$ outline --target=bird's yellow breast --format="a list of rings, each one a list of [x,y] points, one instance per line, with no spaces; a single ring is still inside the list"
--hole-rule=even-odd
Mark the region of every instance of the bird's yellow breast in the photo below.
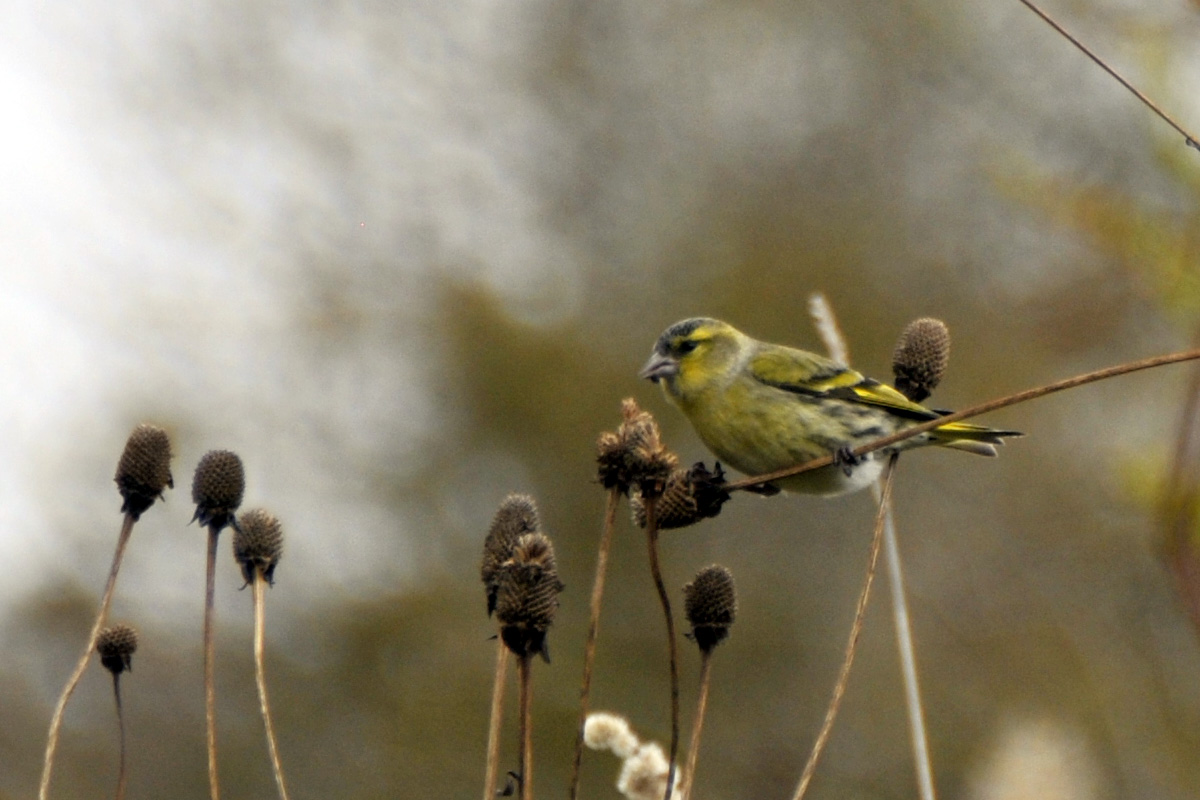
[[[830,424],[820,401],[803,399],[746,378],[739,378],[722,387],[711,387],[697,394],[681,397],[677,402],[706,446],[726,464],[749,475],[761,474],[796,465],[828,454],[838,446],[839,435],[813,437],[811,432]]]

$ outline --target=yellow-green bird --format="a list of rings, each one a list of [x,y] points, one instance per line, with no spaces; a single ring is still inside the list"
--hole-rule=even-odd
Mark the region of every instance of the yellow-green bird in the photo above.
[[[672,325],[660,336],[640,376],[660,384],[667,398],[683,411],[704,443],[722,462],[750,476],[769,473],[833,454],[836,464],[772,482],[789,491],[831,496],[856,490],[871,484],[878,476],[890,450],[884,449],[856,459],[849,453],[854,447],[943,415],[911,401],[890,386],[868,378],[842,364],[810,352],[755,340],[724,322],[709,318],[691,318]],[[955,422],[898,443],[894,449],[936,445],[993,457],[1004,438],[1021,433]]]

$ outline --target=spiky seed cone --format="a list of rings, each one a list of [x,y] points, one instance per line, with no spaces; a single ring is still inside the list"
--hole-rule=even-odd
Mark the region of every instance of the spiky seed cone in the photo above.
[[[219,530],[232,523],[234,513],[241,503],[245,484],[243,463],[238,455],[228,450],[213,450],[205,454],[200,461],[194,474],[192,496],[197,507],[193,520]]]
[[[558,602],[557,597],[564,587],[557,574],[553,545],[547,537],[540,533],[529,533],[520,537],[513,549],[511,557],[502,565],[499,575],[496,608],[496,615],[501,624],[501,638],[511,651],[520,656],[538,653],[549,663],[549,655],[545,640],[546,632],[553,621]]]
[[[658,426],[652,415],[640,409],[632,398],[623,401],[622,409],[625,420],[619,431],[625,445],[629,484],[638,486],[644,497],[657,497],[662,491],[670,474],[678,465],[678,458],[662,444]]]
[[[114,480],[123,499],[122,513],[129,513],[135,521],[159,498],[167,487],[173,488],[173,479],[170,469],[171,451],[169,437],[163,429],[153,425],[144,423],[137,426],[130,434],[119,462]]]
[[[103,666],[115,675],[127,670],[131,670],[131,656],[136,651],[138,644],[138,637],[135,629],[127,625],[120,624],[102,629],[97,639],[96,648]]]
[[[597,441],[597,457],[599,482],[607,489],[618,488],[623,492],[628,491],[628,477],[626,467],[625,447],[619,434],[607,431],[600,434]]]
[[[623,421],[616,433],[606,432],[601,434],[597,443],[598,479],[607,488],[617,488],[627,493],[631,486],[638,486],[645,495],[656,496],[661,492],[671,472],[678,465],[677,457],[662,444],[657,424],[650,414],[641,410],[631,397],[622,401]]]
[[[731,498],[724,488],[724,473],[718,463],[715,472],[709,472],[702,462],[698,462],[689,469],[680,468],[672,471],[656,504],[656,524],[661,529],[672,529],[685,527],[718,515],[724,502]],[[630,505],[635,524],[643,529],[647,523],[644,499],[639,492],[630,495]]]
[[[273,585],[273,575],[283,549],[283,535],[281,523],[276,516],[262,509],[253,509],[238,516],[238,525],[234,527],[233,546],[234,557],[241,567],[246,583],[253,583],[259,570],[268,584]]]
[[[665,483],[663,491],[656,504],[656,521],[659,529],[671,529],[685,527],[699,521],[698,509],[689,479],[690,469],[679,468],[671,472]],[[647,525],[647,518],[644,498],[638,491],[630,495],[630,507],[635,524],[642,529]]]
[[[942,378],[948,365],[950,349],[950,338],[947,326],[942,321],[932,318],[920,318],[908,324],[898,339],[893,355],[893,370],[895,377],[895,388],[913,402],[921,402],[929,396]]]
[[[684,587],[686,617],[692,627],[692,637],[702,651],[709,652],[728,635],[728,630],[734,621],[736,613],[736,594],[732,575],[724,566],[713,565],[700,570],[693,580]]]
[[[501,503],[494,517],[485,540],[480,573],[486,591],[488,616],[495,612],[500,571],[505,562],[509,560],[518,541],[525,534],[538,532],[541,528],[534,498],[521,494],[510,494]]]

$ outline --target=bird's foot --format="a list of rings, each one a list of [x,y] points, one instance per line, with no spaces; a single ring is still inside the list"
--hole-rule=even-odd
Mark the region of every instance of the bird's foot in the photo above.
[[[864,457],[855,455],[851,447],[847,446],[837,448],[833,455],[833,466],[840,467],[846,477],[850,477],[854,468],[864,461]]]

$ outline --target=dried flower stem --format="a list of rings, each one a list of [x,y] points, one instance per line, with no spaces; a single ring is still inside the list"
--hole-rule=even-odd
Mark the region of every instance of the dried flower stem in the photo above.
[[[1185,138],[1185,144],[1200,151],[1200,142],[1151,100],[1079,40],[1067,31],[1044,11],[1030,0],[1018,0],[1086,55],[1152,111]]]
[[[848,348],[836,317],[829,302],[822,292],[814,292],[809,298],[808,309],[818,333],[829,354],[830,358],[842,364],[850,364]]]
[[[118,782],[115,796],[116,800],[124,800],[128,781],[126,762],[126,737],[123,716],[123,710],[120,691],[119,673],[113,672],[113,680],[114,692],[119,733],[119,763]]]
[[[793,800],[801,800],[806,792],[819,759],[826,745],[839,709],[848,681],[863,623],[881,546],[886,511],[890,504],[894,470],[898,454],[893,453],[880,480],[882,488],[878,512],[876,518],[866,577],[859,597],[843,663],[828,706],[824,721],[803,772]]]
[[[697,704],[686,762],[686,766],[681,779],[683,786],[683,800],[689,800],[695,785],[695,774],[710,685],[711,663],[712,650],[701,650],[701,660],[700,683]]]
[[[884,522],[884,551],[885,565],[888,571],[893,603],[893,613],[897,644],[904,686],[919,794],[920,800],[934,800],[935,796],[931,761],[929,756],[927,735],[916,667],[916,663],[902,570],[892,508],[889,503]],[[878,487],[875,493],[878,501],[879,493]]]
[[[208,541],[205,606],[203,632],[205,696],[206,740],[208,763],[208,772],[211,800],[220,800],[217,767],[215,716],[214,639],[214,609],[216,557],[220,528],[211,524],[208,529]]]
[[[518,694],[519,712],[519,759],[521,772],[520,779],[521,800],[533,800],[533,790],[531,720],[531,669],[532,653],[526,653],[518,657],[518,676],[519,690]]]
[[[286,788],[269,706],[264,663],[265,595],[268,584],[260,568],[252,584],[254,607],[254,640],[253,644],[257,684],[261,710],[274,774],[281,800],[289,800]]]
[[[852,455],[859,456],[887,447],[944,425],[1090,383],[1160,366],[1200,359],[1200,348],[1176,353],[1153,357],[1106,368],[1012,394],[951,413],[853,448]],[[828,466],[833,463],[833,454],[785,469],[728,483],[724,486],[727,491],[743,490],[750,487]]]
[[[496,788],[499,771],[499,751],[505,688],[509,650],[500,637],[497,636],[497,654],[487,749],[487,760],[483,800],[494,800],[496,796]]]
[[[1175,577],[1177,587],[1184,601],[1193,626],[1200,630],[1200,575],[1197,571],[1197,551],[1190,541],[1198,513],[1197,473],[1200,468],[1200,365],[1196,365],[1193,370],[1185,395],[1171,467],[1163,486],[1159,512],[1167,559]],[[1193,340],[1200,339],[1200,327],[1193,335]]]
[[[669,753],[669,765],[664,800],[670,800],[672,793],[675,774],[679,735],[679,690],[676,637],[669,599],[662,577],[657,548],[658,534],[656,515],[657,498],[650,496],[645,497],[646,522],[650,568],[665,618],[668,642],[668,651],[671,703],[671,737]]]
[[[97,638],[106,620],[123,556],[136,520],[134,515],[126,513],[124,517],[100,608],[91,630],[85,650],[69,679],[60,697],[53,714],[49,731],[42,775],[39,790],[39,800],[47,800],[54,759],[66,705],[83,675],[96,645]]]
[[[608,558],[621,492],[619,486],[609,489],[602,534],[598,550],[595,575],[590,602],[590,621],[585,645],[583,678],[580,693],[580,715],[570,781],[569,798],[575,800],[577,796],[584,739],[584,727],[589,709],[590,690],[595,654],[603,593],[606,576]]]

